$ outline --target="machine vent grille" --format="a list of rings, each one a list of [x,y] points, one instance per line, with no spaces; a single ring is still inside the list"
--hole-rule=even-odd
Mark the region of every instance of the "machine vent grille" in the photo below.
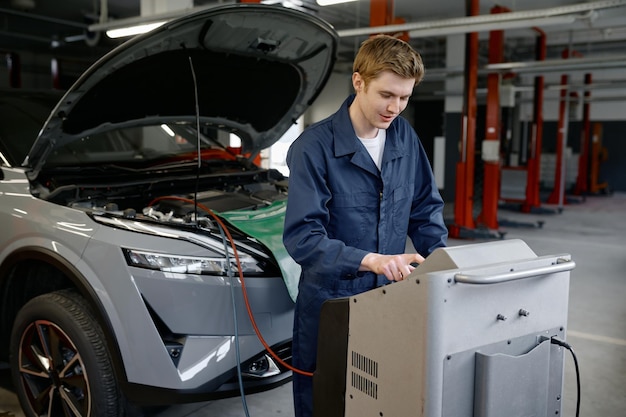
[[[375,381],[353,370],[351,373],[351,381],[352,387],[377,400],[378,385]],[[375,361],[363,355],[353,351],[352,354],[352,367],[357,370],[376,378],[378,377],[378,362]]]
[[[375,361],[363,355],[353,351],[352,354],[352,366],[357,369],[370,375],[376,378],[378,377],[378,362]]]

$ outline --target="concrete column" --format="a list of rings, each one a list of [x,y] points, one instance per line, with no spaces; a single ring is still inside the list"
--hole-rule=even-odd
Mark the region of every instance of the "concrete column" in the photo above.
[[[445,201],[449,202],[453,202],[455,197],[454,193],[455,187],[455,167],[460,158],[459,145],[459,140],[461,136],[463,105],[463,94],[449,94],[445,96],[444,108],[445,114],[444,119],[445,155],[444,186],[441,192]],[[448,68],[458,68],[460,71],[446,75],[445,84],[445,91],[459,93],[464,90],[464,77],[462,71],[464,66],[465,46],[465,34],[449,35],[446,42],[446,62]]]
[[[464,64],[466,38],[464,34],[448,35],[446,41],[446,66],[449,68],[458,68],[460,72],[447,75],[445,82],[445,91],[461,92],[464,88],[464,78],[462,71]],[[446,95],[445,102],[445,113],[462,113],[463,109],[463,99],[462,95]]]

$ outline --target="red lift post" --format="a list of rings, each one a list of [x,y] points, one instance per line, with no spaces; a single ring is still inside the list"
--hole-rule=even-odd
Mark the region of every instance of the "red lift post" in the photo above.
[[[500,87],[501,77],[499,73],[490,73],[487,77],[487,94],[485,136],[482,143],[482,156],[484,167],[483,192],[482,199],[482,211],[478,219],[479,223],[490,229],[498,229],[498,211],[500,192],[500,179],[501,175],[500,150],[501,130]],[[489,33],[489,63],[502,63],[504,56],[504,30],[494,30]],[[511,12],[506,7],[496,6],[491,9],[491,14]]]
[[[527,179],[525,201],[522,205],[521,212],[529,213],[534,209],[539,208],[541,204],[540,195],[540,177],[543,130],[543,110],[544,76],[539,74],[534,80],[533,120],[529,150],[529,155],[527,161]],[[546,59],[547,41],[545,32],[538,28],[534,28],[539,34],[536,40],[536,60],[541,61]]]
[[[61,76],[61,64],[58,58],[52,58],[51,61],[51,74],[52,88],[55,89],[62,89]]]
[[[475,156],[476,116],[477,112],[476,95],[478,72],[478,32],[466,34],[465,77],[463,123],[459,147],[460,151],[460,160],[456,166],[455,202],[454,213],[454,224],[449,226],[449,233],[451,238],[460,238],[464,229],[475,229],[473,213]],[[467,16],[475,16],[479,14],[479,0],[469,0],[467,4]]]
[[[567,88],[569,77],[565,74],[561,76],[561,84],[559,108],[559,118],[557,127],[556,150],[555,166],[554,187],[547,201],[550,204],[556,204],[561,208],[564,204],[564,196],[565,168],[563,159],[565,147],[567,139],[567,130],[569,121],[568,119],[569,97]]]
[[[591,102],[590,104],[591,91],[588,87],[584,92],[583,117],[583,121],[581,135],[581,140],[578,167],[577,179],[573,194],[580,195],[588,194],[589,189],[589,169],[591,128],[590,113]],[[585,85],[589,87],[592,82],[592,75],[588,73],[585,76]]]
[[[393,0],[370,0],[370,26],[375,27],[384,26],[390,24],[393,20]]]
[[[600,164],[608,159],[608,151],[602,144],[602,123],[594,123],[593,130],[590,161],[590,179],[589,192],[593,194],[601,192],[608,194],[610,193],[608,182],[599,182],[599,178]]]
[[[567,141],[567,137],[569,120],[569,94],[568,85],[569,79],[568,75],[564,74],[561,77],[561,85],[559,109],[559,117],[557,134],[555,170],[554,183],[554,187],[552,192],[548,198],[547,203],[552,204],[556,204],[561,210],[566,202],[565,197],[565,171],[564,154]],[[562,54],[563,59],[569,58],[573,55],[578,56],[582,54],[565,49]]]
[[[387,25],[393,25],[406,23],[405,19],[401,18],[396,18],[394,15],[394,0],[370,0],[370,27],[377,27]],[[407,31],[403,32],[391,34],[394,36],[407,42],[409,41],[409,35]]]

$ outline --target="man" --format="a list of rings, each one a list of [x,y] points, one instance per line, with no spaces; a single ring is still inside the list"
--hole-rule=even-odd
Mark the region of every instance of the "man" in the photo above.
[[[423,79],[424,69],[421,57],[405,42],[390,36],[380,35],[364,41],[354,61],[352,80],[355,93],[348,98],[334,115],[307,128],[288,150],[287,161],[290,171],[288,201],[283,239],[288,252],[302,268],[295,311],[293,341],[293,365],[300,370],[311,372],[315,370],[320,309],[324,301],[331,298],[351,296],[404,278],[436,248],[446,245],[447,231],[442,217],[443,202],[437,189],[427,157],[415,132],[406,120],[398,116],[406,107],[415,86]],[[295,373],[293,380],[295,417],[308,417],[312,415],[312,377]],[[405,253],[407,235],[418,253]]]

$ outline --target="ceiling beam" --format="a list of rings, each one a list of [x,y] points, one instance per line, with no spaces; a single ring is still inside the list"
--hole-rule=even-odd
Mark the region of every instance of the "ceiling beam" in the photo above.
[[[435,36],[429,33],[440,35],[458,33],[471,33],[480,31],[503,30],[525,26],[529,28],[536,26],[542,18],[545,26],[552,19],[553,24],[573,23],[571,19],[591,18],[593,11],[626,6],[626,0],[604,0],[586,3],[542,9],[524,11],[501,14],[472,16],[389,25],[341,30],[337,31],[340,37],[367,36],[378,33],[394,33],[408,31],[411,37]]]
[[[487,73],[498,72],[531,73],[559,72],[578,71],[596,69],[623,68],[626,67],[626,54],[618,55],[600,56],[584,58],[555,59],[551,60],[521,62],[511,62],[491,64],[485,65],[482,70]]]

